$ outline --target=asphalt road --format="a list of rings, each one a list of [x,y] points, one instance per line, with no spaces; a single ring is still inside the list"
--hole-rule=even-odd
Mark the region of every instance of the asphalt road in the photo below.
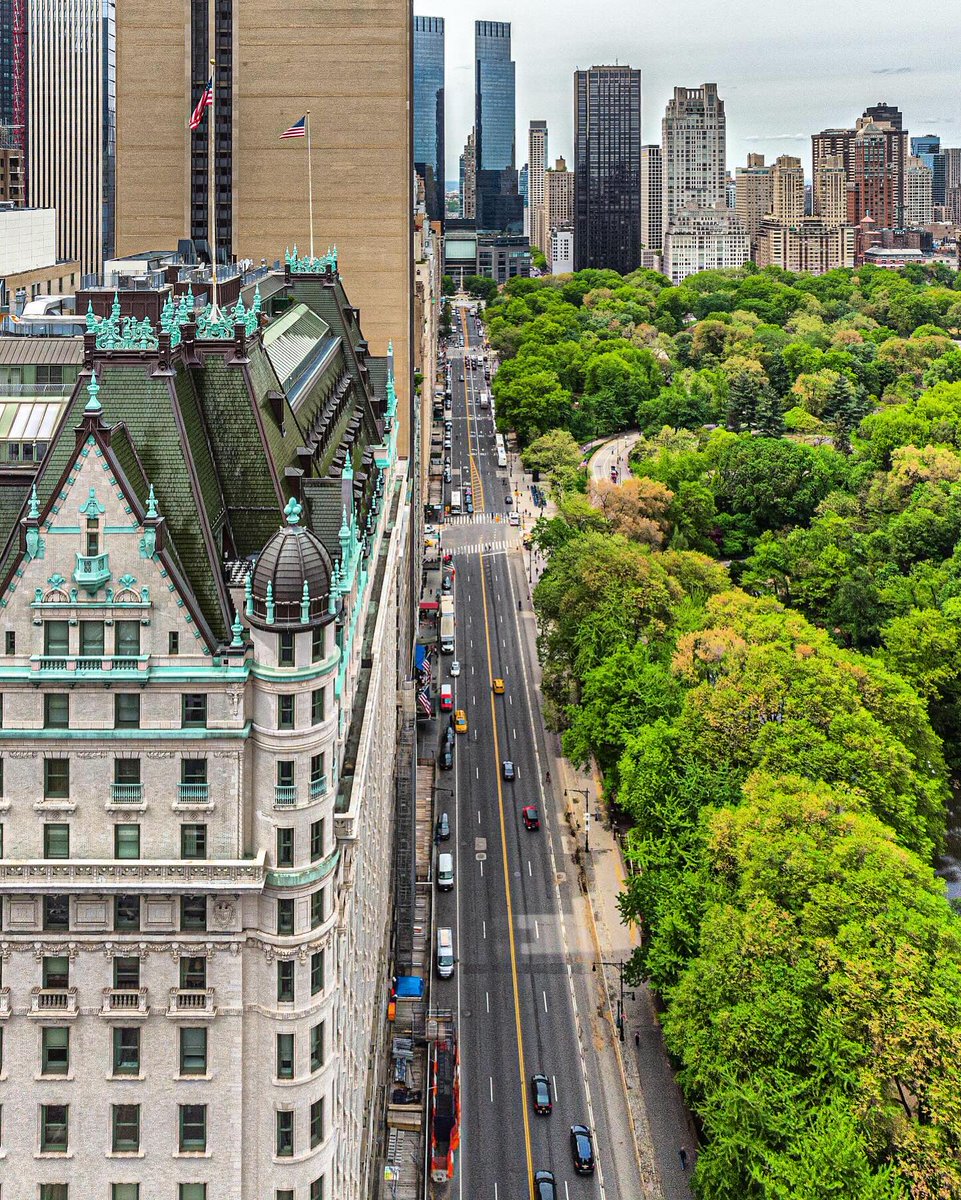
[[[435,925],[453,927],[457,969],[451,981],[433,980],[433,1002],[457,1013],[461,1058],[462,1136],[457,1179],[434,1195],[465,1200],[523,1200],[531,1195],[533,1171],[553,1170],[559,1200],[639,1200],[643,1196],[632,1151],[626,1149],[627,1118],[619,1079],[612,1079],[595,1049],[605,1035],[593,1006],[592,950],[575,916],[576,885],[554,801],[544,802],[545,738],[530,673],[534,631],[519,530],[506,524],[506,471],[497,469],[490,413],[476,403],[481,390],[489,390],[481,373],[462,372],[458,351],[452,351],[453,488],[473,478],[475,515],[442,527],[442,547],[454,552],[457,679],[449,679],[450,656],[442,657],[439,682],[453,682],[456,706],[468,714],[469,732],[457,735],[454,771],[439,776],[438,809],[449,811],[453,836],[437,849],[452,851],[455,859],[455,890],[435,895]],[[568,1127],[577,1121],[594,1128],[599,1170],[591,1178],[573,1172]],[[538,1072],[551,1077],[554,1106],[550,1117],[536,1117],[530,1102],[530,1076]],[[541,830],[525,829],[520,809],[531,802],[540,808]],[[511,783],[503,778],[503,759],[513,761],[516,777]],[[491,679],[504,678],[506,694],[493,695]],[[471,343],[480,344],[473,321],[469,321]]]

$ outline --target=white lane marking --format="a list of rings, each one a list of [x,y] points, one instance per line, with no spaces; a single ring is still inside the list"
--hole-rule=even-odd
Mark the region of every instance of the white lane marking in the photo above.
[[[545,1014],[548,1012],[548,1007],[546,994],[546,990],[542,990],[542,995]]]
[[[529,859],[527,864],[528,866],[529,877],[532,877],[532,869],[531,862]]]
[[[569,1200],[569,1195],[568,1184],[566,1179],[564,1184],[565,1192],[565,1200]],[[496,1195],[494,1199],[496,1200]],[[495,1191],[496,1193],[496,1186]]]
[[[481,822],[481,814],[480,810],[478,810],[477,815],[478,824],[482,823]]]
[[[508,702],[512,707],[513,701],[513,697],[509,695]]]
[[[494,1100],[493,1089],[493,1080],[492,1076],[489,1076],[490,1088],[490,1100],[493,1105]]]
[[[558,1091],[556,1083],[556,1076],[552,1075],[551,1078],[552,1082],[553,1098],[553,1102],[556,1104],[558,1101]]]
[[[495,1181],[494,1186],[494,1200],[498,1200],[498,1185]]]
[[[480,861],[479,865],[480,869],[480,874],[482,878],[484,874],[484,868],[483,861]]]
[[[517,741],[516,729],[517,728],[513,727],[511,732],[513,741]]]
[[[486,1011],[489,1015],[490,1012],[490,1005],[489,992],[485,992]]]
[[[539,924],[536,918],[534,922],[535,932],[535,939],[539,941]]]
[[[487,936],[486,929],[486,919],[482,923],[482,929],[483,937],[486,941]]]
[[[476,777],[479,781],[479,767],[475,767],[475,779]]]

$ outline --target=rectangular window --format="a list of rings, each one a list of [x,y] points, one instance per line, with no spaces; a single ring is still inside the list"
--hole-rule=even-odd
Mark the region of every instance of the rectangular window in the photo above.
[[[141,896],[122,894],[114,897],[114,931],[139,931],[141,923]]]
[[[44,696],[44,727],[48,729],[64,729],[69,728],[69,698],[68,694],[50,693]]]
[[[61,988],[67,988],[69,984],[69,956],[54,955],[44,957],[42,961],[42,985],[44,989]]]
[[[188,957],[180,959],[180,988],[186,990],[205,990],[207,985],[206,957]]]
[[[324,1200],[324,1178],[320,1177],[311,1182],[309,1193],[309,1200]]]
[[[186,758],[181,760],[181,783],[190,785],[207,784],[207,759],[200,759]]]
[[[276,1156],[281,1157],[293,1156],[294,1151],[294,1112],[289,1110],[281,1110],[276,1113]]]
[[[141,1062],[140,1044],[141,1040],[141,1031],[139,1027],[118,1027],[113,1029],[113,1075],[139,1075]]]
[[[129,620],[120,620],[115,623],[115,655],[119,657],[135,657],[141,654],[141,627],[139,621]]]
[[[325,1026],[323,1021],[311,1028],[310,1033],[310,1071],[314,1072],[321,1069],[324,1063],[325,1051]]]
[[[311,966],[310,970],[311,984],[311,994],[315,995],[323,991],[325,986],[325,968],[324,951],[320,950],[313,953],[311,957]]]
[[[194,1104],[179,1105],[179,1146],[181,1152],[202,1152],[206,1150],[206,1105]]]
[[[277,960],[277,1002],[294,1002],[294,974],[295,962],[287,960]]]
[[[294,931],[294,900],[291,898],[282,898],[277,900],[277,933],[280,935],[291,935]]]
[[[103,658],[105,652],[104,631],[104,621],[97,621],[81,620],[80,625],[80,653],[81,657],[98,658]]]
[[[68,1106],[60,1104],[41,1105],[40,1151],[44,1153],[59,1153],[66,1154],[68,1150]]]
[[[324,655],[324,626],[319,626],[312,629],[311,646],[311,661],[314,663],[321,661]]]
[[[277,763],[277,785],[283,787],[290,787],[294,786],[295,778],[295,765],[293,760],[279,760]]]
[[[323,857],[324,843],[324,821],[321,819],[311,823],[310,828],[310,859],[312,863]]]
[[[68,1184],[64,1183],[41,1183],[39,1186],[39,1200],[68,1200]]]
[[[207,728],[207,694],[183,694],[182,699],[182,728]]]
[[[178,1195],[177,1200],[207,1200],[207,1183],[194,1182],[192,1183],[180,1183],[178,1186]]]
[[[7,655],[14,655],[16,652],[16,632],[12,630],[7,630],[5,633],[5,651]]]
[[[124,859],[136,860],[140,858],[140,840],[141,828],[139,824],[117,824],[114,828],[114,857],[119,860]]]
[[[325,910],[325,889],[321,889],[311,895],[310,902],[310,925],[311,929],[316,928],[323,923]]]
[[[124,956],[113,958],[113,987],[119,989],[138,989],[140,985],[140,957]]]
[[[133,1153],[139,1151],[140,1137],[140,1106],[136,1104],[113,1104],[112,1109],[112,1149],[114,1153]]]
[[[114,722],[115,728],[140,728],[140,695],[135,693],[117,693],[114,697]]]
[[[67,859],[70,857],[70,825],[65,823],[45,823],[43,827],[43,858]]]
[[[311,755],[310,764],[310,772],[311,794],[313,795],[318,792],[322,785],[324,780],[324,754]]]
[[[57,930],[64,931],[69,930],[69,897],[65,895],[43,895],[43,929],[49,931]]]
[[[69,1027],[63,1026],[42,1027],[41,1058],[41,1075],[65,1075],[69,1073]]]
[[[276,862],[278,867],[292,867],[294,863],[294,828],[285,827],[276,829]]]
[[[44,621],[44,655],[50,657],[64,657],[69,656],[69,622],[61,620]]]
[[[179,654],[179,631],[170,631],[168,634],[168,654],[171,656],[175,656]]]
[[[207,898],[203,895],[196,896],[192,895],[181,896],[180,927],[182,931],[205,931],[207,927]]]
[[[311,692],[311,723],[315,725],[320,723],[324,720],[325,702],[325,688],[316,689]]]
[[[115,758],[114,763],[114,782],[118,784],[139,784],[141,780],[141,760],[137,758]]]
[[[86,550],[85,552],[87,556],[94,556],[99,554],[99,519],[88,517],[86,521]]]
[[[68,799],[70,794],[69,758],[45,758],[44,763],[44,798],[51,799]]]
[[[279,634],[279,665],[283,667],[292,667],[295,665],[294,640],[294,635],[292,631],[284,631]]]
[[[275,1193],[275,1200],[294,1200],[294,1191],[291,1189],[277,1189]]]
[[[283,1079],[292,1079],[294,1075],[294,1034],[285,1033],[276,1035],[276,1077]]]
[[[309,1113],[310,1147],[315,1149],[324,1139],[324,1101],[322,1097],[310,1105]]]
[[[280,695],[278,698],[278,729],[293,729],[295,726],[295,695]]]
[[[111,1195],[110,1200],[140,1200],[140,1187],[139,1183],[113,1183],[111,1186]]]
[[[185,1027],[180,1029],[180,1075],[207,1075],[207,1029],[203,1027]]]
[[[181,858],[186,859],[205,859],[207,854],[207,825],[189,823],[181,825]]]

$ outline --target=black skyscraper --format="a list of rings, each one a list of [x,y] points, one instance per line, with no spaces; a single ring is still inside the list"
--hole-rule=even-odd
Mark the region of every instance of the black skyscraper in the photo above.
[[[575,269],[608,268],[626,274],[639,267],[640,258],[641,71],[624,66],[598,66],[575,74]]]
[[[414,169],[424,179],[426,211],[432,221],[443,221],[445,208],[445,34],[443,18],[414,16]]]
[[[511,23],[488,21],[475,21],[475,40],[476,226],[478,230],[521,234],[523,227],[523,200],[519,194],[515,155],[515,65],[511,57]]]

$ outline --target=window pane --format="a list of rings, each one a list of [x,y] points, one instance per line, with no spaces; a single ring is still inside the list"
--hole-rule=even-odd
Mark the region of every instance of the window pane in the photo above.
[[[66,1153],[68,1148],[68,1106],[64,1105],[53,1104],[41,1106],[41,1151],[47,1153]]]
[[[294,666],[294,636],[292,632],[288,631],[280,632],[279,639],[279,666]]]
[[[69,930],[69,897],[65,895],[44,895],[43,900],[43,926],[45,930]]]
[[[141,783],[141,760],[137,758],[116,758],[114,762],[114,781],[118,783]]]
[[[321,1177],[312,1181],[310,1185],[309,1200],[324,1200],[324,1179]]]
[[[62,823],[45,823],[43,833],[44,858],[70,858],[70,828],[68,824]]]
[[[292,1111],[278,1111],[276,1117],[276,1156],[293,1156],[293,1119],[294,1115]]]
[[[114,829],[115,851],[115,859],[140,859],[140,826],[136,824],[117,824]]]
[[[203,824],[183,824],[181,828],[181,854],[183,859],[202,859],[206,857],[207,826]]]
[[[310,853],[311,863],[319,860],[323,855],[323,836],[324,830],[323,819],[311,823],[310,830]]]
[[[140,728],[140,694],[119,693],[114,696],[115,718],[115,728]]]
[[[179,632],[175,631],[170,631],[168,635],[168,652],[171,656],[179,654]]]
[[[206,988],[206,957],[189,957],[180,959],[180,970],[181,980],[180,985],[181,989],[201,990]]]
[[[295,780],[294,765],[294,761],[282,760],[277,762],[277,783],[281,786],[293,786]]]
[[[41,1063],[41,1073],[45,1075],[62,1074],[67,1074],[69,1070],[69,1027],[54,1027],[42,1028]]]
[[[294,900],[291,898],[283,898],[277,900],[277,932],[281,935],[289,935],[294,933]]]
[[[112,1108],[112,1148],[114,1152],[134,1152],[139,1149],[140,1129],[140,1106],[135,1104],[114,1104]]]
[[[67,956],[54,955],[44,957],[42,967],[42,987],[47,988],[65,988],[69,986],[69,960]]]
[[[294,832],[292,828],[281,828],[276,831],[277,850],[276,856],[278,867],[292,867],[294,859]]]
[[[139,1183],[113,1183],[111,1186],[111,1200],[140,1200]]]
[[[312,1072],[319,1070],[323,1066],[324,1058],[325,1027],[323,1021],[310,1030],[310,1068]]]
[[[180,1151],[202,1151],[206,1149],[206,1106],[196,1104],[180,1105]]]
[[[312,629],[311,652],[312,662],[316,662],[322,659],[323,655],[324,635],[324,630],[322,626]]]
[[[140,930],[141,899],[139,895],[117,895],[114,899],[114,930]]]
[[[276,1040],[276,1074],[278,1078],[292,1079],[294,1075],[294,1034],[278,1034]]]
[[[281,960],[277,964],[277,972],[278,980],[277,995],[278,1001],[289,1002],[294,1001],[294,962]]]
[[[39,1200],[68,1200],[68,1185],[65,1183],[41,1183],[39,1186]]]
[[[122,620],[115,623],[115,655],[125,657],[136,656],[140,655],[140,625],[138,621]]]
[[[67,656],[69,652],[69,621],[44,621],[44,654],[48,656]]]
[[[185,1075],[205,1075],[207,1071],[207,1029],[202,1027],[185,1027],[180,1030],[180,1074]]]
[[[80,655],[90,657],[104,657],[104,621],[80,621]]]
[[[140,1029],[136,1027],[118,1027],[113,1030],[113,1073],[119,1075],[138,1075],[140,1071]]]
[[[206,1183],[182,1183],[178,1185],[178,1200],[207,1200],[207,1187]]]
[[[312,954],[311,961],[311,995],[317,994],[323,990],[325,984],[324,955],[324,951],[318,951]]]
[[[205,728],[207,723],[207,694],[184,694],[182,698],[182,727],[187,728]]]
[[[323,754],[312,755],[310,761],[311,779],[311,783],[316,783],[322,781],[324,774],[324,758]]]
[[[181,764],[181,783],[207,783],[207,759],[182,759]]]
[[[290,729],[294,728],[294,709],[295,697],[292,695],[281,695],[278,699],[278,727],[282,729]]]
[[[324,689],[315,689],[311,695],[311,720],[312,724],[317,724],[323,721],[324,717]]]
[[[323,889],[311,895],[311,928],[315,928],[322,924],[324,919],[324,907],[325,892]]]
[[[113,959],[113,969],[114,987],[123,989],[140,988],[140,959],[136,957],[118,957]]]
[[[324,1137],[324,1101],[321,1099],[311,1104],[309,1120],[310,1136],[310,1147],[314,1148],[322,1142]]]
[[[207,901],[205,896],[182,896],[181,901],[181,930],[207,930]]]
[[[69,727],[69,695],[57,693],[44,695],[44,728],[64,729]]]
[[[44,763],[44,798],[69,798],[69,759],[63,758],[45,758]]]

